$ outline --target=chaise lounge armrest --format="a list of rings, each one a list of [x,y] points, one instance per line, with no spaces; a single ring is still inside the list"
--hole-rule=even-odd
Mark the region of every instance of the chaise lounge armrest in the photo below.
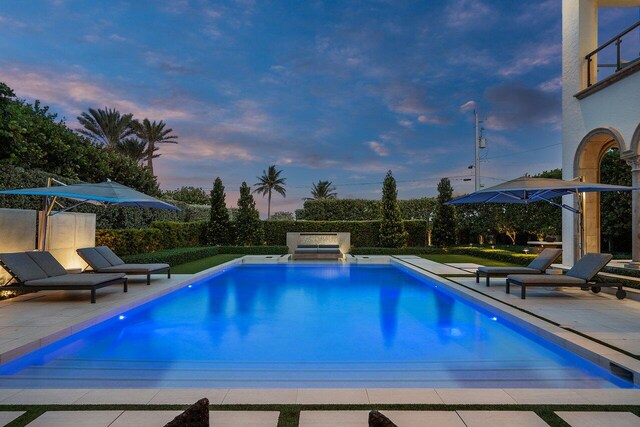
[[[25,286],[30,287],[53,287],[66,286],[89,287],[126,278],[124,273],[113,273],[111,274],[71,274],[46,278],[27,281],[22,284]]]
[[[575,286],[586,285],[587,281],[583,279],[575,277],[563,275],[523,275],[518,274],[514,275],[509,275],[506,279],[512,283],[519,284],[523,284],[535,286],[559,286],[566,285]]]
[[[157,263],[159,264],[124,264],[102,268],[96,270],[97,273],[117,273],[140,274],[146,274],[161,271],[165,271],[170,268],[170,264]]]
[[[520,267],[498,266],[494,267],[488,266],[482,266],[477,268],[478,271],[482,273],[487,273],[500,275],[521,274],[519,273],[530,274],[539,274],[544,273],[540,270],[528,267]]]

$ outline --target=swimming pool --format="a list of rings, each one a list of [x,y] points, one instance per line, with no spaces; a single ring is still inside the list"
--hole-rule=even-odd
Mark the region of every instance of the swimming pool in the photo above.
[[[350,265],[346,264],[286,265],[236,265],[235,266],[61,340],[0,367],[0,387],[8,388],[283,387],[382,387],[601,388],[634,386],[598,366],[538,337],[451,293],[436,282],[394,265]]]

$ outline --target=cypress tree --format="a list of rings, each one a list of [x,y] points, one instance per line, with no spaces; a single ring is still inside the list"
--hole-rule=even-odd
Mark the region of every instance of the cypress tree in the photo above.
[[[231,243],[231,227],[228,210],[226,204],[224,187],[220,178],[218,176],[215,180],[211,193],[211,202],[210,219],[208,225],[207,236],[209,245],[226,245]]]
[[[238,210],[236,216],[236,228],[237,244],[242,246],[259,245],[263,244],[264,240],[264,232],[261,220],[260,221],[259,213],[255,206],[255,201],[246,182],[243,182],[240,188],[240,196],[238,202]]]
[[[396,182],[391,171],[388,171],[385,177],[383,185],[381,208],[382,220],[380,228],[380,243],[382,247],[387,247],[396,248],[406,246],[407,235],[402,222],[400,209],[397,200],[397,193]]]
[[[438,185],[437,205],[434,216],[432,230],[432,241],[434,245],[441,247],[449,246],[455,243],[456,235],[456,219],[454,206],[444,204],[452,199],[453,190],[449,178],[442,178]]]

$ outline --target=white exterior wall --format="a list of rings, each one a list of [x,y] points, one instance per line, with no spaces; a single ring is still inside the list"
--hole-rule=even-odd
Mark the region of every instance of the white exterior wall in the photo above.
[[[562,101],[563,179],[574,179],[574,162],[579,144],[592,130],[599,128],[613,128],[622,136],[621,153],[629,155],[633,136],[640,123],[640,73],[633,74],[581,100],[576,99],[574,95],[586,87],[586,55],[597,48],[597,0],[563,0],[563,16]],[[563,262],[572,265],[577,255],[574,243],[578,229],[575,224],[576,216],[565,210],[563,214]],[[631,0],[623,2],[625,6],[639,5],[640,1]],[[563,202],[567,204],[573,204],[573,196],[567,196]],[[593,68],[592,76],[596,75]],[[601,1],[600,6],[606,5]]]

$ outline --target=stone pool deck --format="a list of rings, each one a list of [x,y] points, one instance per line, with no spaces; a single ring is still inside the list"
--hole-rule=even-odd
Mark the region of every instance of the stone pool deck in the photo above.
[[[10,421],[8,417],[22,417],[22,411],[2,411],[20,405],[74,405],[72,410],[66,411],[64,406],[41,415],[28,425],[74,426],[87,425],[119,426],[124,425],[160,425],[174,417],[178,410],[133,411],[126,407],[116,410],[98,410],[88,407],[97,417],[95,422],[86,425],[87,411],[77,412],[77,405],[187,405],[204,396],[221,409],[226,405],[328,405],[326,410],[301,410],[299,426],[335,425],[340,426],[366,426],[366,410],[337,411],[330,405],[437,405],[476,405],[501,405],[515,409],[498,411],[457,409],[418,411],[382,411],[396,418],[401,426],[426,425],[461,426],[548,425],[531,410],[521,410],[520,405],[630,405],[636,408],[640,405],[640,390],[520,389],[361,389],[50,389],[0,389],[0,426]],[[559,324],[566,334],[586,346],[601,349],[590,337],[637,356],[640,345],[640,302],[629,300],[620,301],[609,295],[590,293],[572,289],[555,292],[533,289],[526,300],[520,300],[518,294],[507,295],[504,291],[504,281],[496,280],[494,286],[486,288],[483,282],[476,284],[471,272],[476,266],[464,264],[445,265],[409,256],[397,257],[404,263],[414,264],[422,270],[448,277],[450,286],[485,297],[493,306],[514,311],[525,310],[547,320],[535,319],[536,324],[556,327],[551,322]],[[0,302],[0,361],[5,361],[45,345],[55,340],[196,281],[200,275],[174,275],[171,280],[158,276],[150,286],[133,279],[128,294],[116,287],[99,290],[97,304],[89,304],[88,293],[55,291],[31,294]],[[559,410],[557,415],[570,425],[613,426],[640,426],[640,418],[630,412],[576,412]],[[279,410],[261,411],[223,410],[213,413],[214,425],[273,426],[278,425]],[[390,262],[391,257],[353,257],[350,262]],[[255,256],[244,260],[259,263],[283,262],[279,259]],[[208,270],[205,274],[242,262],[241,258]],[[570,330],[580,331],[584,336],[577,335]]]
[[[544,427],[550,425],[533,411],[511,411],[507,410],[495,411],[469,410],[445,411],[418,411],[384,410],[380,411],[401,427]],[[66,411],[47,411],[28,424],[29,427],[159,427],[172,420],[181,411],[175,410],[142,411],[130,410],[106,410]],[[557,411],[552,414],[573,427],[636,427],[640,422],[640,418],[631,412],[573,411]],[[367,410],[302,410],[299,414],[298,427],[366,427],[368,414]],[[212,410],[210,414],[210,426],[221,427],[278,427],[280,415],[280,411],[220,411]],[[23,415],[21,411],[0,412],[0,424],[3,425]]]

